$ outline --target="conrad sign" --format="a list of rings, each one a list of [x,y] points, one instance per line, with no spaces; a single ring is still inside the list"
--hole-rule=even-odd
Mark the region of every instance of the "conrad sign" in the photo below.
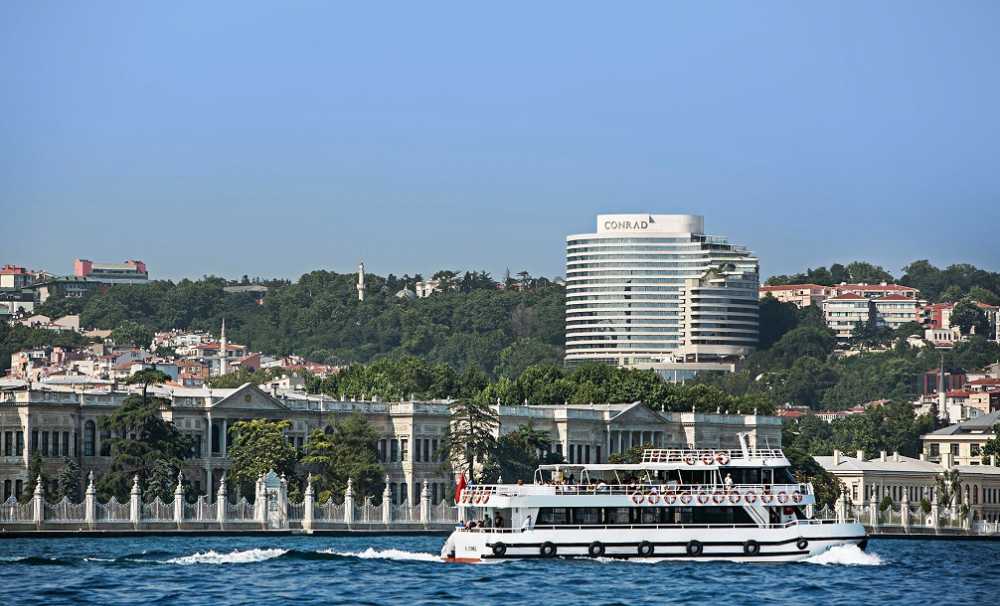
[[[637,221],[625,220],[615,220],[611,219],[603,221],[603,229],[608,231],[629,230],[633,231],[640,230],[644,230],[648,229],[649,225],[652,221],[652,217],[648,218],[650,219]]]

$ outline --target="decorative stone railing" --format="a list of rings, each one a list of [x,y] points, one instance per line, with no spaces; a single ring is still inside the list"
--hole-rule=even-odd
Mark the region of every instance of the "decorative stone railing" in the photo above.
[[[13,496],[0,505],[0,531],[47,530],[298,530],[303,531],[349,529],[373,530],[450,528],[458,521],[458,509],[446,502],[431,506],[427,482],[424,483],[418,504],[391,504],[390,494],[384,493],[382,504],[374,504],[371,497],[356,499],[350,480],[343,500],[339,503],[330,499],[322,503],[316,502],[310,477],[301,502],[290,501],[287,496],[287,482],[281,477],[278,490],[267,490],[263,476],[258,482],[254,502],[242,497],[237,500],[227,497],[224,480],[214,502],[202,495],[191,501],[184,498],[183,477],[180,473],[173,499],[165,501],[159,496],[143,500],[136,476],[127,502],[120,502],[114,497],[103,503],[98,501],[92,472],[84,498],[79,504],[66,497],[55,503],[46,502],[40,480],[31,499],[22,503]]]

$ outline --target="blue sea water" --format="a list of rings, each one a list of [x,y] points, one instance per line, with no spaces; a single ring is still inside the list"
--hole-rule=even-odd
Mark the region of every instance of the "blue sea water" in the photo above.
[[[0,579],[4,604],[246,604],[540,604],[547,605],[644,604],[919,604],[995,604],[1000,590],[1000,542],[898,541],[872,540],[866,553],[849,546],[802,563],[765,563],[743,564],[710,562],[553,560],[508,561],[482,565],[444,564],[437,559],[443,536],[365,536],[182,537],[29,539],[0,539]]]

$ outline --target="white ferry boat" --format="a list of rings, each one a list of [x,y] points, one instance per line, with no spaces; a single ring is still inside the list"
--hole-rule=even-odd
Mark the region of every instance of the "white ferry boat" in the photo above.
[[[645,450],[640,464],[564,464],[540,466],[532,483],[467,486],[458,498],[463,522],[448,538],[441,557],[449,562],[479,562],[491,560],[566,557],[603,558],[666,558],[682,560],[793,561],[812,557],[836,545],[853,544],[865,548],[868,542],[863,525],[851,520],[818,519],[813,516],[815,499],[812,485],[794,482],[789,462],[780,449],[750,449],[742,435],[740,450],[687,450],[657,449]]]

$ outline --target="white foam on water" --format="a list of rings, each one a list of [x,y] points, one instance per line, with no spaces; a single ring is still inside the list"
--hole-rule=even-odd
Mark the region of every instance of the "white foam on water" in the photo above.
[[[258,562],[275,558],[287,553],[287,549],[251,549],[249,550],[235,550],[229,553],[221,553],[211,550],[190,555],[164,560],[168,564],[185,565],[208,564],[214,565],[229,564],[241,564]]]
[[[356,552],[343,552],[330,549],[318,552],[342,556],[353,557],[364,559],[382,559],[406,561],[442,562],[441,557],[432,553],[418,552],[412,552],[395,549],[390,549],[378,550],[370,547],[362,551]]]
[[[805,562],[814,564],[827,565],[868,566],[879,566],[883,564],[882,560],[878,555],[862,551],[858,546],[851,544],[834,546],[819,554],[806,559]]]

